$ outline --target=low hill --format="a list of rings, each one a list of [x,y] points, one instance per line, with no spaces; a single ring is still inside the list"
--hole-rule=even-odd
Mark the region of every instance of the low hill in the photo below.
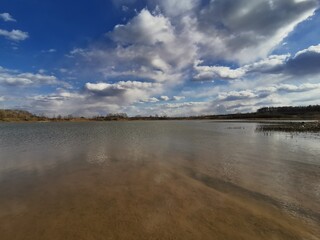
[[[7,109],[1,110],[0,108],[0,121],[5,121],[9,122],[16,121],[40,121],[41,119],[41,118],[27,111],[19,110],[13,110]]]

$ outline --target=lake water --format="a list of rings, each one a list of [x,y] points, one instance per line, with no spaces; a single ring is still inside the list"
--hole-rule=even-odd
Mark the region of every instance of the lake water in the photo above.
[[[79,240],[132,239],[279,239],[320,239],[320,134],[261,133],[255,131],[257,123],[220,122],[208,121],[139,121],[131,122],[47,123],[0,123],[0,240],[75,239]]]

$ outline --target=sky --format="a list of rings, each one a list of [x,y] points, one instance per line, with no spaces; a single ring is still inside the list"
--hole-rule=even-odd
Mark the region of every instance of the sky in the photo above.
[[[0,108],[22,109],[49,116],[58,115],[93,116],[114,113],[126,113],[131,116],[142,115],[156,115],[179,116],[249,112],[268,106],[300,106],[320,104],[320,0],[89,0],[54,0],[0,0]]]

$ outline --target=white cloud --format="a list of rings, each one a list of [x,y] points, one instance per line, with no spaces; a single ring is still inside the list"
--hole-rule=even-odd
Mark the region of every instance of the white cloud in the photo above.
[[[26,32],[24,32],[20,30],[13,30],[9,31],[1,29],[0,30],[0,36],[3,36],[10,40],[17,41],[22,41],[28,38],[29,36],[30,35]]]
[[[305,105],[305,101],[308,104],[318,104],[318,97],[317,97],[320,93],[320,83],[305,83],[300,85],[288,84],[272,84],[274,85],[260,87],[254,90],[248,89],[240,90],[236,90],[228,92],[221,92],[218,96],[213,102],[213,105],[219,106],[227,112],[225,113],[244,112],[249,112],[257,110],[259,108],[266,106],[300,105]]]
[[[229,0],[216,0],[211,2],[198,13],[195,20],[196,30],[202,34],[201,43],[204,45],[203,50],[209,56],[213,56],[223,58],[229,60],[235,60],[241,63],[247,63],[261,58],[265,58],[291,31],[301,22],[312,16],[319,5],[318,1],[314,0],[310,0],[298,3],[293,0],[274,0],[272,8],[267,1],[263,0],[250,1],[252,0],[241,0],[237,1]]]
[[[85,62],[84,65],[88,66],[92,72],[92,68],[108,77],[140,78],[158,82],[169,82],[173,85],[183,80],[183,70],[192,63],[196,55],[196,47],[188,40],[188,36],[183,33],[178,34],[168,18],[160,14],[153,14],[144,8],[140,13],[125,25],[117,25],[113,31],[106,35],[111,38],[117,46],[116,48],[109,48],[101,49],[101,43],[93,46],[87,49],[74,49],[70,54],[74,56],[82,57]]]
[[[72,70],[61,68],[60,73],[77,73],[99,80],[85,83],[81,90],[73,92],[59,90],[55,93],[33,97],[28,104],[40,111],[83,114],[87,115],[118,111],[146,115],[152,114],[191,115],[254,110],[265,105],[301,103],[306,95],[311,96],[305,101],[309,103],[318,98],[319,89],[320,57],[318,45],[302,50],[293,55],[269,55],[295,28],[298,24],[312,16],[320,3],[316,0],[299,1],[295,0],[275,0],[271,1],[259,0],[187,0],[183,1],[171,0],[145,0],[146,7],[125,24],[119,24],[111,31],[105,34],[103,39],[93,43],[85,48],[74,48],[68,55],[76,67]],[[41,83],[54,85],[57,80],[54,76],[48,76],[41,72],[37,74],[12,72],[8,73],[0,69],[0,81],[2,85],[35,86]],[[16,41],[28,38],[28,33],[18,32],[0,30],[0,35]],[[134,10],[136,0],[114,0],[120,11],[124,5]],[[225,79],[231,81],[208,83],[203,80]],[[191,82],[192,79],[201,80],[201,84],[195,81]],[[54,52],[53,48],[46,52]]]
[[[84,95],[79,93],[73,93],[62,89],[54,93],[46,95],[35,95],[26,99],[25,102],[24,108],[33,112],[42,114],[43,113],[49,116],[59,115],[60,114],[64,115],[73,114],[78,112],[85,111],[85,108],[89,106],[97,105],[97,103],[90,103],[86,102],[86,99]],[[97,112],[92,112],[93,115]]]
[[[311,83],[306,83],[298,86],[290,84],[282,84],[277,87],[275,87],[278,91],[295,92],[307,92],[313,90],[320,89],[320,83],[315,84]]]
[[[167,96],[160,96],[160,99],[163,101],[169,101],[171,99]]]
[[[18,86],[29,85],[48,84],[57,84],[57,79],[55,76],[51,76],[39,74],[25,73],[21,73],[23,74],[11,75],[1,75],[0,78],[0,82],[9,85],[13,85]]]
[[[83,91],[77,91],[71,92],[61,89],[57,93],[45,95],[38,95],[31,98],[28,101],[25,108],[40,113],[44,112],[50,115],[64,114],[65,115],[69,114],[89,116],[119,112],[127,112],[129,105],[138,104],[144,102],[155,103],[159,101],[156,97],[149,97],[156,94],[162,86],[157,83],[152,83],[132,81],[121,81],[116,83],[86,83]]]
[[[171,42],[174,38],[173,28],[169,20],[162,15],[152,15],[147,9],[143,9],[141,12],[126,25],[116,25],[113,32],[110,33],[111,37],[115,42],[124,43],[132,43],[137,44],[152,45],[157,43],[166,42]]]
[[[158,115],[181,116],[211,114],[220,114],[240,112],[249,112],[265,106],[270,106],[316,104],[320,91],[320,84],[305,83],[300,85],[288,84],[277,84],[258,88],[254,90],[247,89],[230,91],[217,91],[216,97],[209,101],[166,102],[159,101],[157,97],[151,97],[157,93],[149,93],[151,85],[142,83],[127,81],[119,84],[99,83],[86,83],[86,92],[69,92],[63,89],[54,94],[42,95],[35,96],[26,101],[26,108],[39,113],[56,114],[69,114],[91,116],[109,113],[126,112],[132,116],[139,114],[142,115]],[[170,100],[174,100],[173,96]]]
[[[48,85],[56,85],[63,84],[63,82],[59,81],[55,76],[51,75],[47,75],[39,73],[33,74],[35,73],[20,73],[14,70],[11,70],[0,67],[0,85],[13,86],[27,86]]]
[[[198,65],[202,63],[202,61],[196,61],[194,68],[196,72],[196,74],[194,77],[195,80],[206,81],[206,80],[223,79],[236,79],[240,78],[245,75],[245,70],[241,68],[236,69],[232,69],[228,67],[222,66],[208,66]]]
[[[168,103],[159,105],[154,109],[154,113],[160,113],[160,115],[179,116],[194,116],[206,114],[209,114],[213,112],[212,105],[212,103],[208,102],[183,102],[181,103]]]
[[[161,0],[163,1],[158,1],[158,2],[162,8],[163,8],[165,13],[170,16],[176,16],[187,12],[195,8],[200,2],[200,0],[186,0],[180,1],[182,0]]]
[[[104,75],[105,78],[130,79],[140,79],[165,83],[169,83],[168,87],[173,87],[191,78],[198,80],[229,79],[240,79],[248,72],[259,71],[273,69],[285,61],[288,55],[266,57],[295,27],[299,23],[310,17],[318,6],[317,1],[313,0],[298,3],[291,0],[273,0],[271,6],[267,1],[261,0],[253,1],[245,0],[233,1],[229,0],[203,1],[198,0],[176,1],[163,1],[149,0],[149,6],[160,6],[160,11],[151,12],[147,9],[143,9],[125,25],[117,25],[113,30],[105,35],[114,42],[113,47],[103,41],[84,49],[75,49],[69,54],[79,60],[80,56],[84,62],[80,67],[87,68],[88,72],[93,70]],[[228,66],[206,64],[211,59],[226,61],[236,61],[240,64],[240,68],[232,68]],[[197,59],[205,59],[201,66]],[[176,12],[171,12],[172,6],[176,7]],[[241,64],[249,62],[245,68]],[[255,63],[256,59],[265,59]],[[193,65],[195,72],[190,71]],[[283,9],[286,9],[286,14],[283,14]]]
[[[275,72],[280,70],[285,63],[290,57],[290,54],[286,54],[284,55],[274,55],[268,56],[268,57],[248,65],[246,65],[242,68],[247,72],[258,72],[262,73]]]
[[[248,99],[256,98],[258,96],[250,90],[246,90],[244,91],[233,91],[225,93],[223,93],[219,94],[218,99],[218,100],[223,101],[234,101]]]
[[[86,83],[85,87],[90,91],[99,92],[105,92],[109,90],[119,90],[138,89],[149,89],[160,85],[158,84],[146,82],[130,81],[119,81],[121,82],[113,83],[114,84],[106,83]]]
[[[186,98],[183,96],[173,96],[173,100],[176,101],[184,100]]]
[[[232,80],[251,77],[249,76],[256,74],[260,75],[277,74],[277,78],[281,79],[280,74],[284,77],[301,76],[314,75],[320,72],[320,45],[315,45],[302,50],[297,52],[293,57],[289,54],[277,55],[271,55],[266,58],[257,61],[249,64],[244,65],[238,68],[232,69],[230,67],[220,66],[209,66],[199,65],[204,61],[196,61],[194,65],[195,74],[193,79],[203,81],[207,80],[224,79]]]
[[[265,59],[259,61],[255,63],[250,64],[243,67],[248,73],[253,72],[265,73],[274,74],[284,74],[290,76],[303,76],[312,75],[320,73],[320,43],[319,45],[311,46],[306,49],[297,52],[293,57],[289,54],[285,55],[272,55]]]
[[[6,22],[12,21],[13,22],[17,21],[8,13],[0,13],[0,19],[1,19]]]
[[[300,55],[307,53],[312,52],[320,54],[320,44],[316,45],[314,45],[309,47],[306,49],[300,51],[296,53],[295,58],[299,56]]]
[[[145,82],[131,81],[122,81],[115,83],[86,83],[85,88],[87,92],[88,98],[99,101],[104,101],[115,104],[121,106],[133,103],[143,102],[147,99],[152,99],[152,96],[157,94],[162,91],[162,85],[158,83]]]
[[[141,100],[142,103],[155,103],[161,101],[159,99],[155,97],[150,97],[152,98],[146,98]]]
[[[213,112],[213,106],[211,102],[182,102],[180,103],[156,103],[153,105],[143,105],[138,107],[140,108],[137,109],[133,108],[133,112],[128,112],[132,115],[148,115],[171,116],[188,116],[192,115],[194,116],[206,114],[209,114]]]

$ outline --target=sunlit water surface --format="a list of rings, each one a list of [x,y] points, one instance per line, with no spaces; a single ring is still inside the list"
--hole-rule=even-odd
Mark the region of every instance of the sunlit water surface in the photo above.
[[[255,131],[257,123],[218,122],[210,121],[143,121],[137,122],[43,123],[0,123],[0,240],[31,239],[168,239],[320,239],[320,134],[263,133]]]

